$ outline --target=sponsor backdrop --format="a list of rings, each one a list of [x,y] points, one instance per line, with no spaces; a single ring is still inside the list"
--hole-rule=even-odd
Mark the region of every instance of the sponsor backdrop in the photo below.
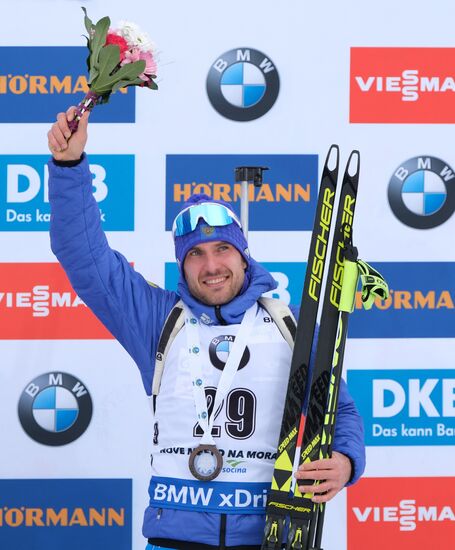
[[[391,297],[368,312],[361,310],[360,295],[351,318],[345,360],[345,376],[366,424],[367,468],[363,480],[328,504],[323,543],[324,550],[403,549],[429,546],[442,550],[453,548],[455,518],[453,445],[455,433],[455,155],[453,145],[455,117],[454,33],[455,4],[449,0],[437,0],[423,10],[419,2],[384,0],[379,7],[353,0],[319,3],[306,0],[214,3],[74,0],[20,0],[2,5],[3,31],[0,40],[0,332],[0,395],[2,467],[0,474],[0,548],[35,550],[69,548],[144,550],[140,521],[146,505],[153,421],[134,362],[78,298],[49,248],[48,157],[46,132],[57,113],[78,102],[87,90],[82,4],[94,21],[108,14],[114,23],[124,18],[140,23],[158,45],[159,91],[125,89],[92,113],[88,150],[94,191],[109,242],[152,282],[175,289],[178,275],[169,234],[174,214],[192,192],[205,192],[240,209],[239,186],[234,180],[234,168],[243,165],[267,166],[262,188],[250,187],[250,250],[272,272],[279,285],[273,295],[293,304],[300,301],[321,167],[331,142],[340,144],[342,165],[355,147],[361,152],[361,173],[354,236],[362,258],[372,263],[390,281]]]

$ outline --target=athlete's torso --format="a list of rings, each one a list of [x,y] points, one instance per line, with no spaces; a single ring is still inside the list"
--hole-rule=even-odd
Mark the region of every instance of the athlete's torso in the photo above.
[[[273,468],[291,359],[291,350],[267,312],[260,307],[247,346],[226,398],[215,413],[212,432],[214,441],[224,456],[223,468],[216,480],[209,482],[196,481],[188,467],[189,454],[201,441],[202,432],[197,423],[185,327],[181,330],[170,347],[156,403],[152,472],[150,492],[152,506],[226,513],[263,513]],[[200,324],[199,329],[203,369],[203,379],[208,399],[209,412],[231,346],[239,329],[239,325],[211,326]]]

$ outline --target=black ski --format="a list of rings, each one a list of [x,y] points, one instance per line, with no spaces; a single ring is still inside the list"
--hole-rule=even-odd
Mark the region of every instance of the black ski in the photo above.
[[[340,302],[346,254],[352,253],[352,226],[354,217],[359,176],[360,158],[358,151],[353,151],[348,160],[342,183],[333,236],[318,338],[316,354],[312,371],[311,387],[299,459],[299,465],[306,462],[329,457],[331,453],[331,444],[335,422],[339,383],[341,378],[342,362],[347,331],[348,312],[340,312]],[[311,502],[312,493],[302,494],[296,485],[293,505],[290,511],[290,522],[287,546],[287,550],[316,550],[315,533],[318,533],[319,541],[322,534],[323,508]]]
[[[323,169],[304,285],[295,342],[279,440],[277,455],[274,468],[271,491],[268,498],[266,524],[262,550],[279,550],[281,546],[286,519],[293,506],[293,499],[290,492],[293,479],[293,467],[296,451],[300,441],[305,420],[302,414],[314,334],[319,307],[319,301],[323,281],[325,262],[329,248],[331,226],[334,208],[339,165],[339,148],[334,144],[329,151]],[[306,508],[311,515],[313,506]]]

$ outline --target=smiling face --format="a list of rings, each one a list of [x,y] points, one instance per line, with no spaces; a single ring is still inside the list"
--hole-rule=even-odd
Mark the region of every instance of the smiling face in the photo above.
[[[239,251],[231,244],[221,241],[215,241],[207,243],[202,243],[190,249],[185,258],[183,266],[184,275],[191,293],[198,300],[209,305],[220,305],[230,302],[240,291],[244,282],[246,263]]]

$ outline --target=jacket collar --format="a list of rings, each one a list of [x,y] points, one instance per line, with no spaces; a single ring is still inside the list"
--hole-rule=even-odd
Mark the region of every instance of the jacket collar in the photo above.
[[[203,323],[209,325],[232,324],[237,324],[242,321],[245,311],[251,307],[263,294],[276,288],[277,284],[269,272],[257,262],[250,257],[248,267],[245,273],[245,279],[243,287],[240,293],[232,300],[228,303],[220,306],[212,306],[204,304],[193,297],[181,272],[178,285],[178,292],[182,300]]]

